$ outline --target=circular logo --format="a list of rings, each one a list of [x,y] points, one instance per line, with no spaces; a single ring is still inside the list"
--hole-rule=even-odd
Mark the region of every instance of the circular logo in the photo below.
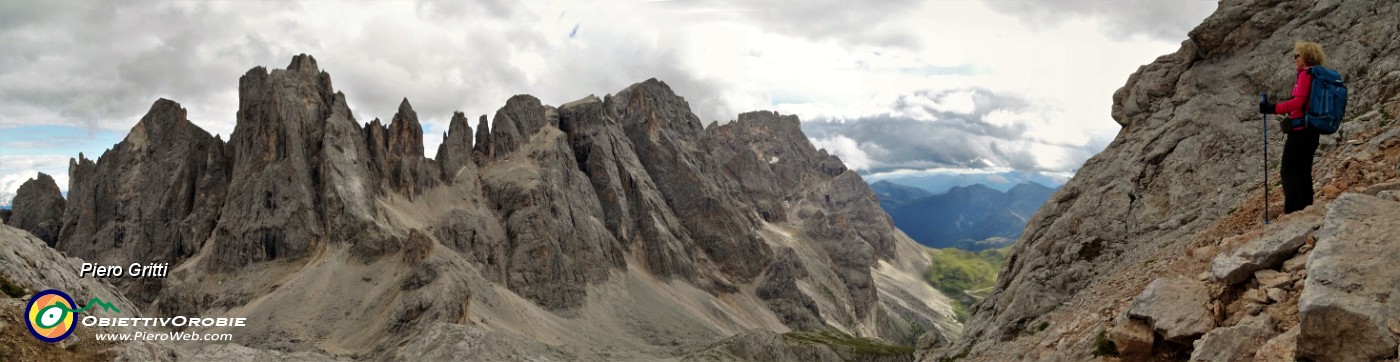
[[[69,295],[61,291],[50,289],[34,294],[25,308],[26,324],[31,334],[42,342],[53,343],[60,341],[71,335],[74,329],[75,313],[72,312],[76,305]]]

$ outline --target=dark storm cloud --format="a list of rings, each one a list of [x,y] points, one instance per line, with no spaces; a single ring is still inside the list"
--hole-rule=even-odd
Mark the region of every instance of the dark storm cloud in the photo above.
[[[153,4],[131,5],[113,2],[55,2],[27,3],[20,9],[13,9],[15,2],[6,2],[5,25],[0,28],[0,48],[5,52],[0,80],[0,127],[27,124],[62,124],[111,129],[126,129],[159,97],[173,98],[192,110],[192,119],[202,114],[190,103],[225,108],[233,102],[214,99],[221,90],[229,90],[243,70],[233,64],[247,64],[269,58],[270,44],[252,35],[245,36],[228,29],[238,25],[240,20],[211,12],[207,3]],[[259,3],[255,10],[280,10],[284,5]],[[10,23],[11,15],[22,20]],[[212,25],[215,18],[219,19],[220,26]]]
[[[1107,35],[1120,39],[1142,36],[1170,42],[1185,40],[1188,32],[1217,8],[1217,1],[1211,0],[1170,1],[1164,0],[1120,0],[1116,1],[1090,0],[1026,1],[1014,0],[994,0],[985,2],[990,8],[1019,18],[1030,23],[1031,27],[1054,27],[1067,20],[1089,18],[1099,21],[1108,26]]]
[[[1104,147],[1096,141],[1085,145],[1060,144],[1032,134],[1037,130],[1026,122],[991,121],[987,117],[995,112],[1009,112],[1015,114],[1031,114],[1044,111],[1021,97],[998,94],[985,89],[956,89],[936,92],[920,92],[900,97],[893,107],[895,112],[849,120],[816,120],[803,122],[803,130],[817,145],[838,145],[832,152],[844,158],[853,157],[870,160],[861,172],[874,173],[904,169],[956,168],[960,169],[1007,168],[1024,171],[1069,171]],[[942,110],[934,105],[952,95],[970,93],[976,107],[966,112]],[[1046,155],[1037,152],[1047,152],[1071,161],[1069,165],[1048,164]],[[854,142],[859,150],[844,149],[830,139],[847,138]]]
[[[694,74],[675,50],[624,29],[597,27],[570,40],[569,31],[583,19],[566,18],[555,10],[505,2],[424,1],[416,3],[371,3],[369,9],[354,9],[333,21],[317,14],[340,4],[263,2],[208,3],[202,2],[149,3],[111,2],[0,2],[0,127],[55,123],[114,130],[128,130],[157,97],[175,99],[188,109],[192,120],[213,132],[226,134],[233,129],[238,77],[254,66],[285,67],[291,56],[304,52],[316,57],[322,69],[331,73],[337,89],[345,92],[359,121],[392,117],[400,99],[407,97],[428,127],[444,130],[452,111],[491,115],[513,94],[532,94],[553,105],[592,94],[610,93],[653,76],[669,83],[707,120],[730,119],[741,110],[731,109],[721,97],[729,86]],[[553,39],[587,42],[586,46],[562,43]],[[550,21],[568,22],[552,31]]]

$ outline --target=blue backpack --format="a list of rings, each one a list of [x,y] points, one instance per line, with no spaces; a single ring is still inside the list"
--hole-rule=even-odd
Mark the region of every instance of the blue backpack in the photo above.
[[[1338,131],[1341,125],[1346,106],[1347,90],[1339,73],[1334,70],[1318,66],[1313,66],[1307,70],[1312,78],[1306,110],[1304,117],[1307,125],[1322,134],[1332,134]]]

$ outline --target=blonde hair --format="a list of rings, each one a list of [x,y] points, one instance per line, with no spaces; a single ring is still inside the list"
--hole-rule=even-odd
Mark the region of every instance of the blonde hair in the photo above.
[[[1294,52],[1300,56],[1301,56],[1305,64],[1309,66],[1320,66],[1324,64],[1326,60],[1326,56],[1321,46],[1317,43],[1304,41],[1295,42]]]

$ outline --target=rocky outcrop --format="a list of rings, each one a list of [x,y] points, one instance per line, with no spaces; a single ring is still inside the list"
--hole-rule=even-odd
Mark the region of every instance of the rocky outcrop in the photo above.
[[[473,159],[472,140],[472,131],[464,114],[460,112],[455,112],[449,123],[449,130],[443,134],[443,142],[439,147],[434,158],[438,163],[438,167],[442,170],[442,179],[450,182],[454,181],[463,167],[475,167],[476,163]]]
[[[1191,361],[1237,361],[1246,362],[1255,360],[1256,351],[1277,333],[1272,318],[1267,315],[1261,315],[1246,318],[1235,326],[1214,329],[1195,342],[1193,351],[1190,358]]]
[[[828,255],[837,275],[845,282],[847,295],[854,301],[856,317],[865,317],[869,311],[859,306],[872,304],[877,298],[869,266],[879,259],[891,259],[895,254],[893,224],[889,217],[878,205],[878,200],[865,182],[853,172],[846,169],[836,157],[815,149],[805,138],[794,137],[801,134],[799,120],[794,116],[784,116],[771,112],[750,112],[741,114],[736,122],[712,127],[708,130],[719,141],[711,143],[710,151],[723,166],[726,173],[738,181],[738,186],[759,211],[761,217],[768,222],[799,221],[806,225],[807,234]],[[880,225],[874,228],[856,228],[851,225]],[[785,208],[783,203],[796,204],[795,208]]]
[[[62,218],[67,204],[52,176],[39,172],[37,177],[28,180],[21,185],[12,201],[12,214],[7,216],[5,223],[11,226],[28,231],[52,247],[57,242],[62,224]]]
[[[89,298],[96,297],[111,303],[126,316],[142,316],[136,305],[110,284],[102,280],[91,278],[80,278],[76,272],[81,266],[83,260],[67,257],[47,246],[45,242],[20,229],[0,224],[0,277],[7,284],[23,291],[22,295],[14,296],[0,294],[0,298],[16,298],[48,289],[57,289],[70,295],[76,302],[85,304]]]
[[[487,117],[483,114],[479,119],[476,131],[476,141],[473,146],[472,159],[477,165],[481,165],[494,158],[494,143],[490,135],[487,125]]]
[[[74,256],[104,265],[126,265],[134,262],[178,264],[200,250],[215,228],[221,214],[216,206],[224,202],[230,179],[224,142],[188,121],[186,110],[174,101],[162,99],[155,102],[124,140],[105,152],[95,161],[82,156],[70,161],[69,207],[63,218],[64,225],[56,248]],[[132,279],[116,279],[134,300],[150,302],[162,286],[152,281],[137,279],[134,285],[125,285]]]
[[[673,211],[692,243],[704,252],[728,281],[720,280],[720,284],[751,282],[772,260],[772,250],[756,233],[758,216],[748,211],[737,197],[737,181],[712,171],[723,169],[719,160],[706,154],[700,143],[706,138],[698,117],[690,112],[688,104],[663,83],[653,78],[631,86],[604,100],[604,107],[613,114],[643,168],[666,203]]]
[[[1211,277],[1214,281],[1230,284],[1236,284],[1247,280],[1258,271],[1278,268],[1284,261],[1293,256],[1320,222],[1318,217],[1306,221],[1302,220],[1267,228],[1264,235],[1250,241],[1231,254],[1221,254],[1212,261]]]
[[[545,106],[535,97],[528,95],[517,95],[507,100],[506,105],[497,111],[493,119],[490,138],[491,154],[496,158],[504,158],[528,142],[530,137],[546,125],[554,125],[557,129],[558,119],[557,111],[553,107]]]
[[[416,113],[405,97],[401,103],[388,128],[387,136],[383,174],[391,189],[399,193],[411,196],[417,195],[428,188],[435,186],[441,175],[436,166],[425,159],[422,128]]]
[[[1262,90],[1278,99],[1294,82],[1294,67],[1282,59],[1299,39],[1321,43],[1327,51],[1327,66],[1340,69],[1350,89],[1347,138],[1325,137],[1316,163],[1317,203],[1325,204],[1342,191],[1393,179],[1392,140],[1380,124],[1393,120],[1393,113],[1378,112],[1391,104],[1400,87],[1400,42],[1391,36],[1400,4],[1330,1],[1226,0],[1175,51],[1139,68],[1113,96],[1112,118],[1123,127],[1110,145],[1090,160],[1034,215],[1003,267],[996,292],[977,305],[955,352],[987,358],[1006,357],[1022,350],[1003,346],[1024,336],[1032,320],[1076,320],[1105,306],[1092,301],[1125,301],[1158,273],[1187,253],[1246,230],[1232,225],[1255,225],[1262,213],[1260,115],[1253,106]],[[1092,345],[1093,333],[1071,334],[1036,335],[1025,340],[1065,338]],[[1269,159],[1277,159],[1282,136],[1273,128]],[[1058,351],[1060,359],[1085,359],[1088,351]],[[1084,319],[1085,327],[1111,323],[1108,316],[1098,320]],[[1275,216],[1279,198],[1273,198]],[[1125,307],[1117,302],[1109,310]]]
[[[1264,362],[1271,361],[1292,361],[1296,360],[1297,341],[1300,329],[1297,325],[1289,330],[1270,339],[1260,346],[1255,355],[1254,361]]]
[[[1400,331],[1400,305],[1389,296],[1400,295],[1400,287],[1394,282],[1400,279],[1400,271],[1393,267],[1400,258],[1400,222],[1393,217],[1400,212],[1400,203],[1359,194],[1344,194],[1329,206],[1326,219],[1318,233],[1317,244],[1307,262],[1308,275],[1298,306],[1300,328],[1297,344],[1297,356],[1318,360],[1372,360],[1396,357]]]
[[[446,176],[441,170],[442,162],[435,164],[427,161],[424,157],[422,126],[409,101],[405,98],[401,102],[396,113],[389,124],[385,125],[377,118],[366,124],[363,133],[372,179],[379,180],[377,190],[384,190],[405,195],[411,198],[434,186]],[[450,158],[454,155],[444,154],[445,150],[440,147],[438,157]],[[456,138],[450,146],[462,148],[462,141]],[[470,133],[469,129],[465,131],[459,131],[456,137],[460,138],[463,133]],[[466,143],[470,145],[470,134],[466,138]],[[455,123],[460,128],[464,120]],[[461,167],[460,160],[452,164]],[[462,152],[455,148],[452,152]],[[444,146],[448,145],[446,136]]]
[[[1059,343],[1093,344],[1092,329],[1109,324],[1136,291],[1172,266],[1197,274],[1190,250],[1229,250],[1236,245],[1220,243],[1235,235],[1252,234],[1265,208],[1261,190],[1263,145],[1259,138],[1261,122],[1255,106],[1261,90],[1273,95],[1274,102],[1294,84],[1293,66],[1279,63],[1297,40],[1315,41],[1326,47],[1329,67],[1341,70],[1349,88],[1348,121],[1341,139],[1324,136],[1314,169],[1318,192],[1316,209],[1346,191],[1358,192],[1371,185],[1395,180],[1396,132],[1382,125],[1395,121],[1394,95],[1400,92],[1400,41],[1391,36],[1400,4],[1364,2],[1292,2],[1276,0],[1227,0],[1182,42],[1180,49],[1138,69],[1114,95],[1113,118],[1123,128],[1105,150],[1091,158],[1033,217],[1008,258],[993,294],[975,307],[962,338],[951,351],[988,359],[1008,359],[1031,348],[1007,347]],[[1083,326],[1062,334],[1030,335],[1034,320],[1085,321]],[[1087,349],[1065,349],[1048,354],[1063,359],[1089,358]],[[1221,274],[1227,279],[1249,281],[1251,272]],[[1282,134],[1271,127],[1269,143],[1282,144]],[[1266,159],[1277,160],[1279,149],[1275,145]],[[1272,186],[1275,206],[1280,200],[1276,186]],[[1217,256],[1210,252],[1202,262]],[[1216,308],[1222,314],[1238,313]]]
[[[492,136],[500,141],[497,157],[512,158],[515,163],[490,166],[482,170],[482,186],[494,209],[500,215],[510,247],[500,265],[504,272],[500,280],[513,290],[551,309],[571,308],[581,305],[585,296],[584,289],[589,283],[606,279],[613,268],[622,267],[625,263],[620,245],[596,215],[603,215],[603,211],[587,177],[577,167],[565,134],[552,125],[522,140],[508,130],[526,129],[534,125],[541,127],[552,112],[541,106],[532,96],[516,96],[499,112],[494,128],[505,133]]]
[[[778,260],[770,265],[764,274],[763,281],[759,283],[755,291],[757,296],[764,300],[785,325],[795,330],[812,330],[819,329],[823,324],[819,309],[811,297],[803,293],[797,285],[797,280],[808,278],[808,272],[801,264],[794,250],[789,248],[780,251]]]
[[[568,135],[578,169],[588,176],[593,192],[599,199],[605,226],[625,249],[635,250],[638,255],[639,266],[659,276],[669,278],[677,277],[701,283],[701,271],[714,269],[700,249],[690,239],[688,230],[664,197],[628,139],[611,106],[614,98],[608,97],[603,101],[591,96],[562,106],[560,110],[560,129]]]
[[[324,198],[323,192],[337,189],[321,177],[321,163],[329,160],[322,158],[325,138],[344,135],[327,132],[327,126],[340,122],[350,122],[348,108],[334,121],[328,119],[334,106],[343,109],[343,96],[333,93],[329,76],[319,70],[315,61],[308,56],[298,56],[284,69],[269,71],[262,67],[253,68],[240,78],[237,124],[229,140],[228,151],[232,159],[230,173],[235,175],[228,188],[229,198],[222,202],[221,219],[211,241],[215,250],[206,266],[219,270],[232,270],[251,263],[282,258],[293,259],[309,255],[314,245],[332,239],[319,203]],[[352,154],[365,154],[354,148],[356,142],[338,142]],[[362,183],[361,187],[360,200],[373,193]]]

